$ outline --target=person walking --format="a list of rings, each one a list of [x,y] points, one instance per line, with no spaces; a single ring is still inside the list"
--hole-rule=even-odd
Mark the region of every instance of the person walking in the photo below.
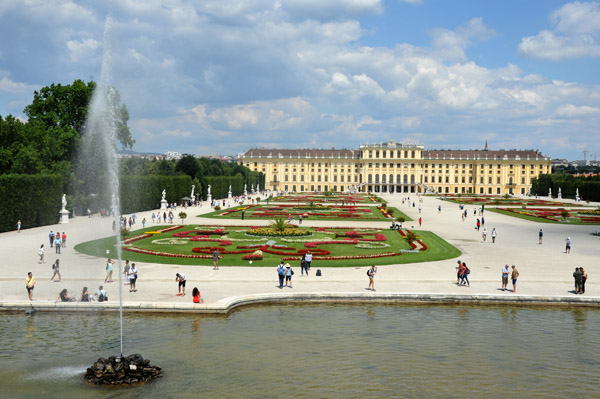
[[[214,252],[213,253],[213,270],[219,270],[219,253],[218,248],[215,248]]]
[[[44,258],[45,251],[44,249],[44,245],[42,244],[39,249],[38,254],[40,257],[40,258],[38,262],[39,264],[44,263],[45,263]]]
[[[421,228],[422,223],[422,219],[420,216],[418,222],[419,220],[419,225]]]
[[[586,293],[585,292],[585,285],[588,278],[587,272],[585,271],[583,267],[580,267],[580,270],[582,274],[581,293],[582,294]]]
[[[461,278],[459,286],[460,285],[465,285],[465,283],[467,287],[470,287],[470,283],[468,279],[468,275],[470,274],[470,270],[467,266],[466,262],[463,262],[461,266],[463,266],[459,269],[459,273]]]
[[[52,249],[53,245],[55,236],[55,233],[52,231],[50,231],[49,236],[50,246]]]
[[[543,230],[540,228],[538,235],[539,239],[538,241],[539,245],[541,245],[543,240]]]
[[[286,266],[285,285],[291,287],[289,288],[293,288],[292,285],[292,277],[294,273],[292,268],[290,264],[286,262],[285,266]]]
[[[62,233],[61,240],[62,247],[65,248],[66,246],[66,241],[67,237],[66,232],[63,231]]]
[[[21,220],[19,219],[17,223],[17,233],[20,233],[21,231]]]
[[[509,273],[509,266],[507,263],[502,269],[502,289],[503,291],[507,290],[508,279]]]
[[[60,282],[62,281],[60,272],[59,267],[59,259],[56,259],[55,263],[52,266],[53,274],[50,280],[51,281],[53,281],[55,276],[58,276],[59,280],[57,281]]]
[[[128,273],[129,277],[130,285],[130,292],[137,292],[136,286],[136,282],[138,277],[138,270],[136,267],[135,263],[132,263]]]
[[[28,272],[26,279],[26,289],[28,293],[29,300],[32,301],[33,292],[35,284],[35,279],[32,274],[32,272]]]
[[[487,237],[487,231],[484,227],[482,234],[482,240],[485,244]]]
[[[113,262],[111,258],[108,258],[106,265],[106,271],[107,273],[105,278],[104,283],[112,283],[113,266]]]
[[[581,272],[579,267],[578,266],[573,274],[573,275],[575,282],[575,294],[581,294],[581,288],[583,277],[583,273]]]
[[[572,244],[570,236],[569,238],[568,236],[565,240],[566,245],[565,249],[565,253],[570,254],[571,248],[571,244]]]
[[[178,283],[178,292],[177,296],[185,296],[185,292],[186,278],[185,274],[181,273],[176,273],[176,280]]]
[[[457,271],[457,283],[455,284],[459,285],[460,283],[461,277],[461,273],[462,263],[459,259],[457,262],[458,266],[455,268]]]
[[[60,232],[57,232],[55,236],[54,242],[55,252],[57,254],[61,254],[62,241],[61,240]]]
[[[519,276],[519,273],[514,264],[510,267],[512,268],[511,277],[513,289],[512,292],[515,293],[516,293],[517,280]]]
[[[377,267],[373,265],[367,270],[367,275],[369,279],[369,282],[367,290],[370,290],[375,291],[374,284],[374,278],[377,272]]]
[[[495,228],[494,227],[491,233],[492,243],[495,243],[496,235],[497,237],[497,232]]]
[[[480,230],[481,223],[479,218],[477,218],[476,223],[476,230],[480,231],[478,230]]]
[[[279,288],[282,289],[283,287],[285,275],[286,271],[283,259],[282,259],[280,263],[277,267],[277,271],[279,280]]]
[[[300,262],[301,270],[301,274],[303,277],[304,273],[305,271],[307,276],[308,276],[308,270],[306,262],[306,254],[303,254]]]

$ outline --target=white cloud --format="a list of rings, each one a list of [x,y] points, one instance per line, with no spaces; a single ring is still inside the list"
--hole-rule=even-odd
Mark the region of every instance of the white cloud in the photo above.
[[[590,115],[600,115],[600,108],[596,107],[591,107],[586,105],[582,106],[578,106],[571,104],[566,104],[559,107],[556,112],[557,116],[568,117],[578,117]]]
[[[551,22],[555,25],[554,30],[542,30],[536,35],[522,38],[518,48],[519,54],[535,59],[555,61],[589,57],[600,57],[600,47],[598,43],[600,28],[600,2],[580,2],[576,1],[563,6],[549,15]]]
[[[584,2],[575,1],[575,2],[566,4],[551,14],[550,19],[556,26],[557,31],[566,33],[587,34],[585,33],[594,34],[600,32],[600,3],[596,2]]]
[[[76,62],[85,62],[90,60],[90,58],[97,57],[100,55],[99,50],[101,46],[101,43],[93,39],[89,38],[80,41],[76,40],[70,40],[66,42],[67,48],[69,49],[71,61]]]
[[[519,53],[531,58],[555,61],[586,57],[600,57],[600,45],[597,44],[592,36],[583,34],[566,36],[558,36],[549,31],[541,31],[538,35],[523,38],[518,47]]]

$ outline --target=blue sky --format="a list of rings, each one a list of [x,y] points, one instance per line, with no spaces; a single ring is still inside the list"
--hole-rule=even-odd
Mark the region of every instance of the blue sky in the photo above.
[[[52,83],[71,83],[74,79],[93,80],[100,76],[105,18],[110,13],[114,19],[111,44],[113,80],[130,112],[130,128],[136,140],[134,150],[153,152],[176,151],[195,154],[236,154],[252,147],[306,148],[357,148],[359,144],[393,140],[422,143],[427,148],[481,149],[487,139],[491,149],[508,148],[537,149],[554,157],[581,159],[585,148],[600,154],[600,5],[599,1],[353,0],[197,0],[109,0],[105,1],[33,0],[0,0],[0,115],[11,114],[23,118],[22,110],[32,99],[33,91]]]

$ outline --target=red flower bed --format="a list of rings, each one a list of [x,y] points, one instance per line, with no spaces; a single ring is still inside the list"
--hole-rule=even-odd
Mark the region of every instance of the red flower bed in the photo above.
[[[248,255],[243,255],[242,258],[244,260],[262,260],[263,258],[263,256],[258,254],[246,254]]]

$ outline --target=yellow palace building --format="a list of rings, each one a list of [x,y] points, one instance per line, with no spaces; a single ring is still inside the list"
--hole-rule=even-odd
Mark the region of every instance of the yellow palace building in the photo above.
[[[378,192],[422,193],[426,192],[456,194],[526,194],[530,191],[531,179],[545,173],[551,173],[551,159],[534,150],[488,150],[486,144],[484,150],[424,150],[423,145],[398,143],[390,140],[384,143],[360,145],[358,150],[342,149],[251,149],[238,156],[238,163],[252,170],[265,174],[266,188],[273,191],[310,192],[332,191],[337,192]]]

